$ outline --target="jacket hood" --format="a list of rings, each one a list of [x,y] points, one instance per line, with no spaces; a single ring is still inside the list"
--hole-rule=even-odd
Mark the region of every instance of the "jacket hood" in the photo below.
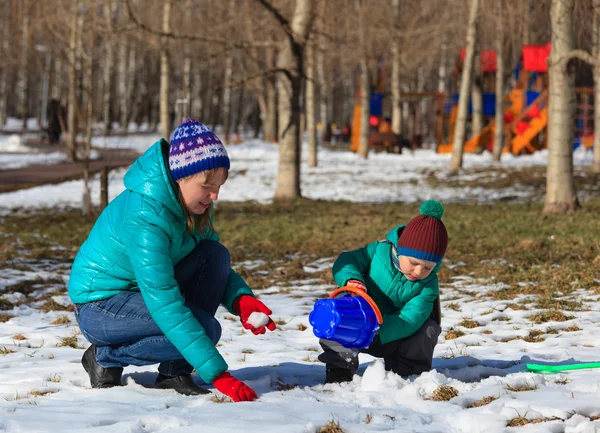
[[[152,199],[164,205],[174,214],[180,217],[184,217],[184,212],[175,192],[177,187],[170,174],[168,167],[168,161],[169,143],[162,138],[155,143],[141,156],[135,161],[124,176],[124,184],[127,189]]]
[[[386,236],[386,240],[390,241],[395,246],[397,246],[400,235],[406,226],[407,225],[401,225],[394,227]]]

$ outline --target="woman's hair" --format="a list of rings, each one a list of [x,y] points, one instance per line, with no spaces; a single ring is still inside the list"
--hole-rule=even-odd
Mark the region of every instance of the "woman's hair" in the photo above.
[[[184,178],[176,182],[177,186],[177,197],[183,209],[188,233],[192,233],[196,230],[210,233],[214,232],[214,228],[212,224],[212,218],[213,209],[212,205],[201,215],[192,214],[188,209],[183,199],[179,186],[179,182],[182,181],[190,180],[197,176],[201,173],[205,173],[207,182],[210,181],[220,168],[216,168],[203,171]],[[226,179],[228,174],[228,170],[226,170]]]

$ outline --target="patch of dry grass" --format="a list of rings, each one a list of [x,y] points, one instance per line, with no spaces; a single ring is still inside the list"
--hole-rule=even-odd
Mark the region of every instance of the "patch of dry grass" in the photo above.
[[[546,422],[556,420],[562,420],[559,418],[554,417],[552,418],[542,418],[528,419],[524,416],[519,416],[508,421],[507,422],[507,427],[517,427],[524,426],[528,424],[534,424]]]
[[[16,353],[16,351],[6,347],[7,346],[4,346],[0,348],[0,354],[6,356],[8,354],[12,353]]]
[[[480,326],[479,322],[477,322],[477,321],[465,318],[463,318],[463,320],[457,325],[470,329],[475,328]]]
[[[458,391],[454,387],[447,385],[442,385],[435,389],[432,395],[431,399],[435,401],[448,401],[455,397],[459,395]]]
[[[545,338],[540,337],[545,333],[539,330],[531,330],[527,336],[520,338],[524,341],[529,342],[541,342],[545,340]]]
[[[498,399],[498,397],[494,396],[487,396],[479,400],[473,402],[470,407],[472,408],[484,406],[489,404],[494,401]]]
[[[532,385],[528,382],[525,383],[520,385],[515,386],[507,384],[505,384],[505,389],[509,391],[516,392],[521,392],[537,390],[538,389],[538,385],[534,383]]]
[[[49,323],[51,325],[60,325],[70,323],[70,320],[67,315],[63,314],[62,314],[59,316],[54,320]]]
[[[449,309],[456,311],[460,311],[460,308],[458,304],[456,303],[449,303],[444,306],[444,308]]]
[[[338,420],[332,419],[333,420],[329,420],[327,424],[321,427],[316,431],[319,433],[345,433],[345,431],[340,425]]]
[[[74,335],[66,337],[56,337],[59,339],[59,343],[57,343],[57,347],[71,347],[77,349],[81,349],[83,348],[78,345],[78,334],[74,334]]]
[[[445,337],[446,340],[450,340],[455,339],[462,336],[467,335],[462,331],[457,329],[451,328],[446,332]]]
[[[554,321],[561,322],[569,320],[575,319],[575,316],[565,314],[561,311],[557,310],[546,310],[528,317],[533,323],[538,324],[550,321]]]

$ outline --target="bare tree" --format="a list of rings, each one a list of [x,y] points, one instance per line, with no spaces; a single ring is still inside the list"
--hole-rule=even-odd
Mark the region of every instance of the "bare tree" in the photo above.
[[[317,140],[316,117],[315,66],[315,48],[314,41],[311,41],[306,48],[306,84],[305,88],[306,104],[306,121],[308,137],[308,156],[307,161],[309,167],[316,167],[318,162],[317,155]]]
[[[0,67],[0,129],[5,125],[7,118],[7,102],[8,98],[7,91],[8,87],[9,71],[8,65],[5,64]],[[10,16],[7,12],[2,18],[1,24],[2,26],[2,40],[0,53],[3,59],[9,58],[10,54]]]
[[[293,199],[301,196],[300,185],[300,135],[301,97],[304,50],[314,17],[314,0],[296,1],[291,23],[267,0],[257,0],[275,18],[285,32],[285,37],[278,55],[277,68],[283,72],[279,74],[279,92],[278,96],[279,118],[279,169],[275,194],[275,199]]]
[[[105,51],[103,65],[103,86],[102,109],[102,116],[104,124],[103,131],[105,137],[109,134],[111,127],[111,107],[112,85],[114,62],[113,24],[115,4],[112,0],[108,0],[104,6],[104,12],[105,24],[107,31],[106,37],[104,39],[104,47]]]
[[[28,113],[28,98],[29,84],[28,63],[30,47],[30,0],[22,0],[20,3],[22,15],[22,24],[21,33],[22,37],[20,49],[21,56],[20,61],[18,89],[19,99],[19,115],[22,120],[22,128],[26,130]]]
[[[479,44],[476,43],[475,48],[473,70],[473,77],[471,87],[472,117],[471,136],[475,136],[480,134],[483,127],[483,104],[482,81],[482,73]]]
[[[400,0],[392,0],[392,10],[394,33],[392,40],[392,65],[391,78],[392,100],[392,120],[391,124],[392,130],[395,134],[402,134],[402,110],[400,82],[400,65],[401,61],[400,56],[400,41],[398,35],[400,31],[399,27],[400,9]]]
[[[593,19],[593,56],[595,61],[594,66],[594,123],[596,130],[594,136],[593,150],[594,154],[593,161],[593,173],[600,173],[600,0],[593,0],[593,6],[594,10]]]
[[[453,142],[452,155],[450,170],[451,173],[456,174],[462,168],[467,118],[470,95],[469,89],[471,85],[475,48],[475,42],[477,31],[477,18],[479,7],[479,0],[470,0],[469,5],[469,18],[467,31],[466,48],[466,52],[461,79],[460,94],[457,117]]]
[[[170,110],[169,99],[169,63],[168,40],[164,35],[161,39],[160,61],[160,128],[161,136],[167,140],[170,138],[170,131],[171,127],[169,119]],[[163,8],[163,14],[162,29],[163,33],[170,33],[171,27],[170,23],[171,15],[171,8],[172,0],[165,0]]]
[[[366,0],[355,0],[355,6],[357,11],[358,19],[359,47],[360,81],[360,133],[357,153],[367,160],[369,151],[368,144],[370,105],[370,81],[368,59],[366,11],[367,5],[365,4]]]
[[[73,5],[70,27],[69,48],[69,78],[68,101],[67,124],[68,133],[67,146],[67,154],[70,161],[77,161],[77,144],[76,140],[77,134],[77,117],[78,105],[77,94],[79,70],[80,66],[79,39],[79,28],[80,16],[82,5],[81,0],[77,0]]]
[[[549,59],[549,78],[548,159],[544,213],[567,213],[575,211],[580,207],[575,190],[573,175],[573,159],[572,146],[574,135],[573,123],[575,87],[573,71],[569,64],[570,56],[574,48],[573,21],[573,12],[574,0],[551,0],[552,48]]]
[[[495,108],[495,125],[494,136],[493,159],[498,163],[501,159],[501,155],[503,147],[504,131],[504,108],[503,104],[504,64],[504,24],[503,15],[504,11],[503,4],[503,0],[495,0],[496,29],[496,50],[497,64],[495,90],[496,95]]]

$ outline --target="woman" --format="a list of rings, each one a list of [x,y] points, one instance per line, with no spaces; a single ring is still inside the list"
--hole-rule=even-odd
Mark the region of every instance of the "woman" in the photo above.
[[[90,378],[91,387],[98,388],[120,385],[123,368],[128,365],[146,365],[160,363],[155,387],[174,390],[185,395],[207,394],[207,390],[196,386],[190,375],[194,369],[206,383],[213,383],[216,388],[236,401],[250,401],[257,398],[254,390],[227,373],[228,366],[216,347],[222,329],[214,316],[219,304],[240,317],[243,326],[256,334],[275,329],[275,324],[268,315],[273,314],[261,301],[257,300],[243,279],[231,269],[229,252],[220,243],[212,224],[213,204],[227,178],[230,162],[223,144],[213,132],[195,119],[187,119],[175,130],[170,144],[161,139],[136,160],[124,177],[125,190],[109,204],[99,217],[75,259],[69,283],[69,295],[76,308],[76,317],[83,334],[92,344],[83,355],[82,363]],[[263,324],[253,318],[258,314],[264,319]]]

